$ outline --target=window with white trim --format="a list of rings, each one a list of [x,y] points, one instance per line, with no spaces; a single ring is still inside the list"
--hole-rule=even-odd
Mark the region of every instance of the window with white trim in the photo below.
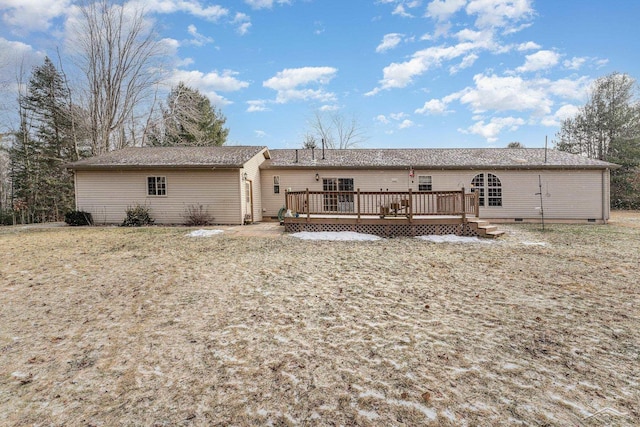
[[[166,196],[166,177],[162,176],[158,176],[156,177],[147,177],[147,187],[149,196]]]
[[[486,174],[482,173],[474,177],[471,182],[471,192],[478,192],[479,202],[479,206],[486,207],[502,207],[502,188],[500,179],[496,175],[489,173]]]
[[[418,190],[421,191],[432,191],[432,176],[427,176],[419,175],[418,178]]]
[[[280,192],[280,177],[278,176],[274,176],[273,179],[273,188],[274,194],[279,194]]]

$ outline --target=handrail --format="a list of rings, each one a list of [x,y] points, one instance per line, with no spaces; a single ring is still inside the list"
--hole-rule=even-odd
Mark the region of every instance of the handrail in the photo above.
[[[469,216],[479,217],[478,193],[474,192],[466,193],[464,189],[454,191],[414,191],[410,189],[406,191],[360,191],[312,191],[307,189],[300,191],[285,191],[285,207],[294,213],[306,215],[307,219],[312,215],[352,215],[357,217],[374,215],[382,217],[405,216],[411,220],[414,216],[443,215],[462,216],[464,221]]]

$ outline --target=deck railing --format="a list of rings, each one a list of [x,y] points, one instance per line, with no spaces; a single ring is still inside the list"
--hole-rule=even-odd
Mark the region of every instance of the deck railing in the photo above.
[[[299,216],[321,215],[340,216],[380,216],[381,218],[403,216],[411,219],[415,216],[444,215],[461,216],[465,221],[467,216],[479,217],[479,202],[476,192],[467,193],[463,187],[460,191],[420,191],[416,192],[411,190],[396,192],[391,191],[381,192],[353,191],[287,191],[285,195],[286,203],[286,209]]]

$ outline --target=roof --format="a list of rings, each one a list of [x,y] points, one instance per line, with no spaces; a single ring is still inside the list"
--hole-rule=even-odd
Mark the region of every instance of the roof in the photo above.
[[[216,146],[214,147],[131,147],[107,153],[102,155],[81,160],[67,165],[68,169],[125,169],[148,168],[242,168],[246,162],[267,148],[263,146]],[[267,150],[264,157],[270,157]]]
[[[325,150],[324,157],[321,149],[312,150],[308,149],[278,149],[270,150],[271,158],[262,164],[261,168],[266,169],[296,168],[333,169],[407,169],[411,167],[418,169],[534,169],[546,168],[557,169],[596,169],[617,168],[617,165],[610,163],[556,150],[546,150],[542,148],[486,148],[482,149],[359,149]]]

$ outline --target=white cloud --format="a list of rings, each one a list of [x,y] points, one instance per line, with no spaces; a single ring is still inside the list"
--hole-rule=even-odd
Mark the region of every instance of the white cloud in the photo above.
[[[250,21],[250,17],[243,13],[236,13],[232,23],[238,25],[236,31],[241,35],[247,34],[249,30],[252,25]]]
[[[515,69],[520,72],[529,72],[543,70],[551,68],[557,64],[558,64],[560,57],[558,53],[548,50],[542,50],[530,55],[525,56],[525,64]]]
[[[225,70],[221,73],[214,71],[209,73],[205,73],[195,70],[174,70],[168,79],[168,83],[174,86],[181,82],[200,91],[210,99],[213,104],[223,106],[233,103],[217,93],[220,92],[233,92],[249,86],[249,83],[239,80],[235,77],[238,73],[230,70]]]
[[[148,12],[162,14],[170,14],[178,12],[182,12],[210,21],[215,22],[229,13],[228,9],[218,5],[203,6],[198,0],[135,0],[130,3],[139,7]]]
[[[263,138],[267,136],[268,135],[265,131],[259,130],[255,130],[254,133],[257,138]]]
[[[402,41],[404,35],[397,33],[392,33],[384,35],[382,42],[376,47],[376,52],[384,52],[388,50],[392,49],[398,46]]]
[[[198,28],[192,24],[188,26],[188,32],[193,38],[187,42],[190,44],[197,46],[203,46],[206,44],[213,43],[214,39],[210,37],[200,34],[197,29]]]
[[[416,52],[409,61],[401,63],[392,63],[383,69],[383,78],[380,82],[380,86],[365,95],[374,95],[383,89],[402,88],[412,83],[414,77],[421,75],[433,67],[439,66],[443,61],[453,59],[465,55],[477,46],[472,43],[461,43],[454,46],[444,47],[432,47]]]
[[[400,4],[396,6],[396,7],[392,13],[392,15],[396,15],[408,18],[413,18],[413,15],[407,12],[405,9],[404,5]]]
[[[375,120],[380,123],[387,124],[391,122],[386,118],[386,116],[381,114],[377,116],[376,116]]]
[[[585,64],[588,59],[589,58],[583,57],[573,57],[573,58],[563,61],[563,66],[568,69],[574,70],[578,70],[579,69]]]
[[[245,0],[246,5],[247,4],[254,9],[268,9],[272,8],[274,4],[290,4],[290,0]]]
[[[449,69],[450,74],[456,74],[458,71],[471,67],[479,57],[478,55],[472,53],[464,57],[460,64],[452,66]]]
[[[426,16],[431,17],[437,20],[442,21],[447,20],[451,16],[463,8],[466,4],[467,0],[435,0],[428,4],[427,9]]]
[[[221,73],[215,70],[206,74],[197,70],[175,70],[172,74],[171,81],[176,84],[181,81],[189,85],[202,90],[210,90],[228,92],[238,91],[249,86],[248,82],[242,81],[236,78],[239,73],[229,70],[225,70]]]
[[[419,114],[434,115],[439,115],[446,114],[452,112],[452,110],[448,110],[448,103],[443,100],[431,99],[424,104],[421,108],[415,110],[415,113]]]
[[[541,48],[541,46],[534,42],[530,41],[528,42],[522,43],[517,46],[517,50],[519,51],[536,50]]]
[[[463,133],[480,135],[489,142],[493,142],[497,141],[498,137],[502,130],[506,128],[510,131],[514,131],[526,123],[522,118],[508,117],[494,117],[487,123],[480,121],[471,126],[465,130],[459,129]]]
[[[414,126],[414,122],[408,119],[404,119],[399,125],[399,129],[404,129],[409,128]]]
[[[503,77],[492,75],[479,74],[474,76],[475,88],[467,88],[454,95],[459,97],[460,103],[469,104],[475,113],[481,113],[485,111],[506,111],[510,110],[519,111],[530,110],[539,115],[548,114],[553,103],[549,96],[547,85],[540,85],[536,80],[530,81],[515,76]]]
[[[406,117],[407,117],[407,114],[403,112],[398,112],[400,113],[392,113],[389,115],[392,119],[397,121],[401,120]]]
[[[246,111],[249,112],[260,112],[269,111],[269,109],[266,105],[268,101],[262,100],[251,100],[247,101],[248,106],[249,105]]]
[[[587,76],[574,79],[561,79],[553,81],[544,79],[538,81],[540,85],[546,87],[550,94],[567,99],[580,100],[585,100],[591,81]]]
[[[565,104],[558,109],[552,116],[546,116],[542,119],[540,123],[544,126],[553,127],[559,127],[562,121],[576,116],[580,111],[580,107],[570,104]]]
[[[476,21],[476,27],[483,28],[510,27],[512,23],[520,21],[524,19],[528,19],[535,13],[532,4],[532,0],[471,0],[466,7],[467,14],[477,16]]]
[[[303,68],[288,69],[278,72],[275,76],[263,82],[263,86],[277,91],[276,102],[281,103],[297,100],[304,100],[313,99],[328,102],[335,100],[335,95],[322,89],[310,89],[305,87],[309,85],[327,85],[337,72],[337,69],[332,67],[301,67]]]
[[[52,19],[65,14],[71,5],[71,0],[0,0],[0,10],[3,10],[2,19],[7,25],[15,27],[18,31],[45,30],[49,28]]]

